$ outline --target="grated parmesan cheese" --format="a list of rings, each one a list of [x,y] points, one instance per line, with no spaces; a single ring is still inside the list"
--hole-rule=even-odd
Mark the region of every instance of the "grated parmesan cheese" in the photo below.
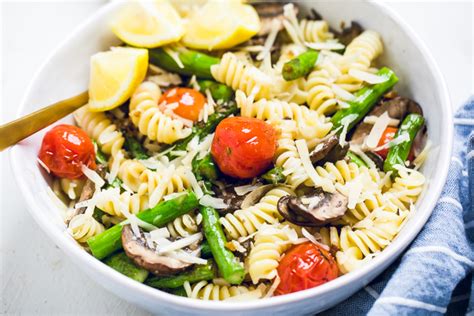
[[[379,117],[374,115],[364,117],[363,123],[364,122],[365,123],[374,125]],[[400,121],[400,120],[389,117],[389,121],[388,126],[396,127],[399,125]]]
[[[317,241],[315,237],[309,232],[304,228],[302,228],[302,235],[309,240],[309,241],[325,250],[329,251],[330,249],[328,246],[321,243]]]
[[[337,97],[345,101],[351,101],[355,100],[355,96],[351,93],[345,90],[336,84],[332,84],[331,87],[331,88]]]
[[[42,160],[37,157],[37,160],[40,165],[46,170],[49,175],[50,171],[50,170]]]
[[[409,134],[407,133],[403,133],[397,137],[393,139],[389,142],[384,144],[384,145],[374,148],[374,151],[378,151],[389,148],[410,140]]]
[[[179,68],[184,68],[184,65],[180,59],[179,56],[178,52],[174,50],[168,46],[165,46],[163,49],[165,52],[167,54],[175,61]]]
[[[281,282],[281,280],[280,278],[277,273],[277,275],[274,280],[274,281],[264,297],[265,298],[267,298],[273,296],[274,292],[278,287]]]
[[[120,165],[124,157],[122,151],[119,151],[113,159],[113,161],[110,169],[110,173],[108,174],[107,181],[110,183],[112,183],[115,179],[117,176],[119,171]]]
[[[273,19],[271,23],[271,30],[267,37],[265,42],[263,46],[263,50],[257,55],[256,59],[259,61],[264,60],[271,52],[271,48],[272,48],[278,33],[280,29],[281,23],[281,21],[277,19]]]
[[[341,120],[342,126],[342,130],[339,139],[339,144],[343,147],[346,143],[346,137],[348,130],[349,125],[354,121],[357,119],[358,115],[356,114],[350,114]]]
[[[206,194],[199,200],[199,204],[205,206],[211,207],[217,209],[225,209],[229,207],[229,205],[225,203],[223,199],[219,198],[215,198],[211,196]]]
[[[367,72],[355,69],[350,69],[348,73],[351,76],[362,81],[366,82],[370,84],[377,84],[381,83],[386,82],[389,78],[385,76],[380,76]]]
[[[295,144],[297,148],[298,154],[300,155],[301,161],[305,170],[307,174],[313,182],[314,186],[321,186],[324,191],[332,193],[334,192],[334,187],[332,183],[329,179],[322,178],[318,175],[313,166],[310,159],[309,154],[308,148],[305,139],[295,140]]]
[[[365,144],[369,149],[373,149],[377,147],[379,141],[387,127],[389,123],[390,119],[390,118],[387,112],[385,112],[380,116],[378,117],[369,134],[366,138],[365,140]]]
[[[413,162],[413,163],[415,166],[415,170],[418,170],[422,165],[428,156],[428,154],[432,146],[432,142],[429,140],[428,140],[425,146],[418,156],[417,156]]]
[[[315,43],[307,42],[303,42],[305,43],[303,44],[309,48],[316,50],[340,50],[345,48],[346,47],[342,44],[336,41],[329,41],[325,42],[319,42]]]
[[[253,191],[263,185],[261,184],[250,185],[252,184],[248,185],[245,185],[234,187],[234,191],[235,191],[237,195],[242,196],[249,192]]]
[[[95,184],[96,188],[101,188],[105,183],[105,181],[100,177],[98,173],[84,165],[82,165],[81,168],[83,174]]]
[[[198,232],[198,233],[179,239],[171,243],[167,246],[163,247],[157,251],[160,255],[160,253],[165,253],[173,251],[184,248],[191,245],[192,244],[201,240],[202,240],[203,236],[201,232]]]

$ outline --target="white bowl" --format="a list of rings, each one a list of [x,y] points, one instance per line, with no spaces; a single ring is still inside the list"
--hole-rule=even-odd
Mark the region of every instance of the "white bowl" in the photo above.
[[[403,21],[383,4],[372,2],[333,1],[329,2],[308,1],[299,3],[307,8],[314,7],[332,26],[337,27],[342,20],[348,22],[352,20],[360,22],[364,28],[378,31],[383,36],[385,51],[381,63],[394,69],[400,80],[396,88],[402,94],[413,98],[422,105],[427,121],[429,136],[435,148],[431,153],[423,169],[430,185],[417,203],[417,210],[395,240],[383,252],[362,268],[316,288],[288,295],[263,300],[233,303],[198,301],[171,295],[136,282],[115,271],[82,250],[68,234],[57,208],[45,192],[50,180],[37,164],[36,158],[44,132],[42,131],[22,142],[11,150],[11,158],[15,176],[29,207],[31,214],[40,226],[63,251],[91,277],[111,292],[154,313],[169,313],[218,315],[227,314],[307,314],[324,310],[342,301],[366,285],[385,269],[398,257],[416,236],[428,219],[439,196],[446,178],[451,153],[453,128],[450,102],[444,81],[431,55],[421,41]],[[108,18],[118,5],[116,1],[105,6],[83,24],[53,53],[34,78],[19,110],[18,116],[31,112],[39,107],[76,94],[87,89],[89,57],[96,52],[107,49],[118,42],[107,26]],[[62,121],[71,123],[73,118],[69,117]]]

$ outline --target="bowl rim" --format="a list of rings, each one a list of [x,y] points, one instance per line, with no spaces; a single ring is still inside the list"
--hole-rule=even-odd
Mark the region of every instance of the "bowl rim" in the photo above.
[[[372,0],[366,0],[395,22],[417,46],[427,63],[428,67],[434,76],[436,87],[439,91],[444,131],[441,136],[442,143],[448,147],[439,153],[439,159],[441,166],[436,175],[437,181],[430,184],[431,196],[436,198],[426,201],[428,210],[423,212],[412,225],[412,229],[397,237],[397,244],[392,244],[364,266],[348,274],[343,275],[332,281],[311,289],[285,295],[273,297],[262,300],[232,302],[208,301],[186,298],[167,293],[135,281],[114,270],[80,248],[70,243],[64,236],[63,232],[54,227],[54,223],[37,211],[37,201],[34,195],[28,193],[26,181],[22,175],[23,171],[21,161],[15,158],[16,146],[9,150],[10,160],[16,180],[22,194],[26,200],[29,212],[45,233],[90,276],[93,270],[110,280],[113,285],[141,295],[143,300],[148,299],[163,301],[182,308],[190,308],[200,311],[210,310],[223,312],[256,310],[284,305],[324,294],[338,289],[358,280],[367,278],[372,270],[387,261],[393,261],[398,257],[397,253],[404,251],[419,233],[429,218],[441,193],[447,177],[452,148],[453,136],[453,112],[446,84],[437,64],[425,44],[406,22],[386,4]],[[83,31],[90,23],[104,14],[119,3],[118,1],[106,4],[84,21],[54,49],[36,72],[28,86],[17,112],[16,117],[20,117],[24,110],[30,94],[44,70],[54,57],[75,37]],[[416,219],[412,218],[412,222]]]

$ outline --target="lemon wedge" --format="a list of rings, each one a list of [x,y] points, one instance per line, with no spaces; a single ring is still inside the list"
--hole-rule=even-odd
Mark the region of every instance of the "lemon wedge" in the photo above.
[[[258,14],[251,5],[243,4],[236,1],[209,1],[206,5],[192,14],[188,23],[186,32],[182,40],[186,46],[197,49],[205,49],[209,50],[218,49],[224,49],[232,47],[246,41],[256,34],[260,29],[260,22]]]
[[[148,50],[144,49],[119,47],[121,48],[114,48],[110,51],[97,53],[91,57],[90,66],[89,97],[89,101],[88,106],[91,111],[104,111],[112,109],[121,105],[130,97],[140,83],[144,80],[148,66]]]
[[[152,48],[179,41],[184,33],[184,27],[181,19],[178,13],[175,9],[168,1],[162,0],[157,0],[151,1],[143,0],[141,1],[127,3],[112,20],[111,27],[114,34],[126,43],[132,46],[148,48]]]

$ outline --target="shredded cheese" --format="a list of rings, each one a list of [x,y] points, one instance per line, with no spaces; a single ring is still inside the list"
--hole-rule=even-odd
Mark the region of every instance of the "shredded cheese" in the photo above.
[[[374,125],[378,119],[379,117],[377,116],[372,115],[364,117],[363,123],[364,122],[365,123]],[[389,121],[388,126],[390,126],[395,127],[399,125],[400,121],[400,120],[389,117]]]
[[[312,49],[317,50],[340,50],[345,48],[346,47],[342,44],[336,41],[328,41],[326,42],[318,42],[314,43],[308,42],[304,42],[304,45]]]
[[[105,181],[100,177],[98,173],[84,165],[82,165],[81,168],[83,174],[95,184],[96,188],[101,188],[105,183]]]
[[[367,72],[355,69],[350,69],[348,73],[351,76],[362,81],[366,82],[370,84],[377,84],[381,83],[386,82],[389,78],[385,76],[380,76]]]
[[[404,142],[410,141],[410,138],[408,133],[403,133],[397,137],[393,139],[389,142],[384,144],[384,145],[374,148],[374,151],[378,151],[389,148],[395,146]]]
[[[157,251],[160,254],[169,252],[184,248],[192,244],[201,240],[202,240],[203,236],[201,232],[198,232],[198,233],[179,239],[162,248]]]
[[[271,53],[271,48],[272,48],[278,33],[280,29],[281,23],[281,21],[277,19],[273,19],[271,23],[271,30],[267,37],[267,38],[264,44],[263,49],[257,56],[256,59],[260,61],[261,60],[262,60]]]
[[[184,68],[184,65],[179,57],[179,56],[178,52],[167,46],[166,45],[163,49],[165,52],[167,54],[175,61],[179,68]]]
[[[204,194],[195,176],[192,171],[188,170],[187,170],[185,174],[186,177],[191,185],[192,188],[198,199],[202,198]]]
[[[343,147],[346,143],[346,138],[348,130],[349,125],[354,121],[357,119],[358,115],[356,114],[350,114],[341,120],[342,126],[342,130],[339,139],[339,145]]]
[[[229,207],[229,205],[225,203],[223,199],[219,198],[216,198],[209,195],[204,195],[199,201],[200,205],[211,207],[217,209],[225,209]]]
[[[332,84],[331,87],[336,96],[341,99],[345,101],[351,101],[355,100],[355,96],[351,93],[345,90],[336,84]]]
[[[298,154],[300,155],[301,161],[305,170],[307,174],[313,182],[314,186],[318,186],[322,187],[324,191],[332,193],[334,191],[334,187],[331,181],[328,179],[323,178],[318,175],[313,166],[309,157],[309,153],[307,145],[305,139],[295,140],[295,144],[297,148]]]
[[[365,144],[369,149],[373,149],[377,147],[379,141],[387,127],[389,123],[390,119],[390,118],[387,112],[385,112],[380,116],[378,117],[369,134],[366,138],[365,140]]]
[[[234,191],[235,191],[237,195],[242,196],[252,191],[253,191],[263,185],[261,184],[250,185],[252,184],[248,185],[245,185],[234,187]]]
[[[123,152],[121,151],[119,151],[113,159],[112,166],[111,164],[110,172],[108,175],[107,179],[108,183],[112,183],[115,179],[117,176],[119,171],[120,165],[123,159]]]

